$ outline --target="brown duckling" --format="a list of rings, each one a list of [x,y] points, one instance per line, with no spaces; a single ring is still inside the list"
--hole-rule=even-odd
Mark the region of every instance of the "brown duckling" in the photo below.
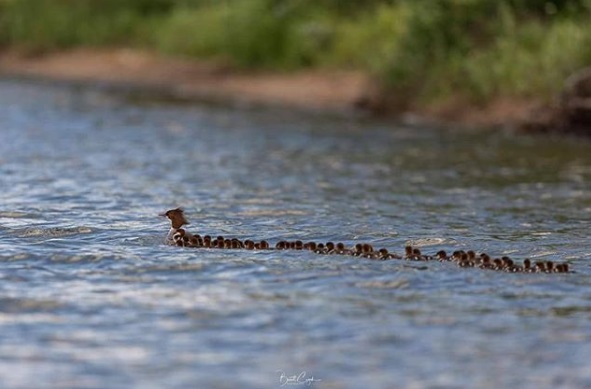
[[[391,259],[389,251],[385,248],[380,248],[378,251],[378,259],[387,260],[387,259]]]
[[[568,263],[564,262],[566,263],[561,264],[563,265],[563,272],[568,273],[569,271],[569,267]]]
[[[450,260],[449,259],[446,252],[443,250],[439,250],[436,254],[437,259],[441,262],[446,261]]]
[[[326,252],[326,251],[325,247],[323,243],[318,243],[316,246],[316,250],[314,252],[318,254],[325,254]]]
[[[325,244],[327,254],[334,254],[335,252],[335,244],[332,242],[330,241]]]
[[[456,262],[462,260],[462,256],[466,253],[462,250],[457,250],[452,253],[452,255],[451,260],[456,261]]]
[[[535,266],[536,273],[537,272],[545,272],[545,263],[541,261],[536,261]]]
[[[362,244],[362,255],[368,257],[370,257],[374,250],[371,244],[365,243],[366,244]]]
[[[307,242],[304,246],[304,248],[311,251],[315,251],[317,249],[317,245],[315,241],[314,243],[313,241],[311,242]]]
[[[404,258],[408,260],[413,258],[413,247],[409,245],[405,246],[405,253]]]
[[[172,238],[174,242],[177,246],[181,246],[183,247],[187,245],[186,232],[184,229],[180,228],[178,229],[177,229]]]
[[[506,271],[512,272],[516,271],[516,267],[514,262],[511,258],[507,258],[504,262],[504,266]]]
[[[486,255],[482,257],[481,258],[481,263],[479,266],[479,268],[484,269],[492,269],[493,267],[490,256]]]
[[[547,261],[546,264],[546,271],[547,273],[551,273],[555,271],[554,264],[552,261]]]
[[[352,251],[351,255],[355,256],[359,256],[363,254],[363,246],[361,243],[357,243]]]
[[[526,272],[530,272],[534,269],[531,268],[531,260],[528,258],[526,258],[523,262],[523,271]]]
[[[245,249],[250,250],[254,250],[255,248],[255,244],[253,240],[248,239],[244,241],[244,243]]]
[[[492,269],[497,270],[502,270],[503,268],[503,262],[500,258],[496,258],[493,260],[493,264]]]
[[[413,248],[412,254],[412,259],[418,261],[430,260],[432,258],[428,256],[422,254],[421,250],[417,248]]]
[[[239,240],[237,238],[233,238],[231,241],[231,248],[233,249],[237,249],[244,248],[244,244]]]
[[[347,255],[349,250],[347,250],[345,244],[341,242],[338,242],[336,245],[335,249],[336,253],[340,255]]]
[[[197,237],[199,236],[192,236],[189,240],[189,246],[192,247],[201,247],[200,240],[201,239]]]
[[[268,250],[270,247],[269,243],[265,240],[262,240],[259,244],[260,249],[263,250]]]

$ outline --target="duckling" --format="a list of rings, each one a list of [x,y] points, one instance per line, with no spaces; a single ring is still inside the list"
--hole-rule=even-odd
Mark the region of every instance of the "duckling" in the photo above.
[[[362,255],[363,251],[363,246],[361,243],[357,243],[354,248],[354,249],[351,254],[351,255],[355,256],[359,256]]]
[[[186,231],[184,229],[180,228],[176,230],[176,231],[173,235],[172,239],[174,243],[178,246],[182,246],[183,247],[187,245]]]
[[[419,248],[413,248],[412,253],[412,259],[416,261],[427,260],[427,257],[423,255],[422,254]]]
[[[462,252],[459,259],[460,262],[467,262],[469,261],[469,257],[467,253],[466,252]]]
[[[370,258],[372,254],[374,251],[373,247],[370,244],[366,243],[364,244],[362,244],[362,255],[365,257]]]
[[[325,247],[323,243],[318,243],[316,246],[316,250],[314,250],[315,253],[320,254],[325,254]]]
[[[232,243],[231,239],[226,238],[223,242],[223,246],[222,247],[226,249],[231,249],[232,247]]]
[[[505,270],[509,271],[513,265],[513,261],[507,256],[504,256],[501,258],[502,262],[502,266],[503,270]]]
[[[545,263],[540,261],[537,261],[535,264],[535,268],[536,272],[545,272]]]
[[[296,240],[295,243],[295,249],[298,250],[302,250],[303,248],[303,242],[300,240]]]
[[[466,253],[462,250],[457,250],[452,253],[451,261],[456,261],[456,262],[461,260],[462,259],[462,255]]]
[[[189,240],[189,246],[192,247],[201,247],[200,241],[200,237],[196,236],[192,236]]]
[[[516,268],[514,262],[511,258],[507,258],[505,262],[504,263],[505,270],[509,272],[515,272],[516,270]]]
[[[413,258],[413,247],[409,245],[408,245],[406,246],[405,247],[405,259],[409,260]]]
[[[183,247],[184,245],[184,243],[181,235],[177,233],[176,232],[173,236],[173,241],[175,245]]]
[[[303,247],[307,249],[307,250],[314,251],[316,250],[317,246],[316,242],[312,242],[314,241],[310,242],[309,242]]]
[[[385,260],[390,259],[390,254],[386,248],[380,248],[378,251],[378,259],[380,259]]]
[[[327,254],[334,254],[335,252],[335,244],[332,242],[330,241],[325,244]]]
[[[479,267],[479,268],[484,269],[492,269],[493,267],[492,263],[491,265],[491,260],[490,256],[486,255],[482,257],[480,266]]]
[[[556,270],[558,271],[556,272],[563,273],[567,273],[569,272],[568,268],[568,264],[565,262],[558,265],[557,264],[557,268],[558,268],[559,265],[560,267],[561,268]]]
[[[282,240],[278,242],[277,243],[275,247],[277,250],[284,250],[286,247],[286,242]]]
[[[546,264],[546,271],[547,273],[551,273],[555,271],[554,264],[552,261],[547,261]]]
[[[439,250],[436,254],[437,259],[441,262],[450,260],[449,259],[449,258],[444,250]]]
[[[474,267],[474,263],[470,258],[469,254],[467,252],[463,252],[459,261],[458,260],[458,265],[461,267]]]
[[[526,272],[532,272],[533,269],[531,267],[531,260],[528,258],[526,258],[523,262],[523,271]]]
[[[173,236],[173,239],[175,236],[178,240],[179,239],[184,237],[186,233],[185,229],[181,228],[180,228],[178,229],[177,229]]]
[[[348,250],[346,248],[344,243],[340,242],[338,242],[335,249],[337,254],[344,255],[348,254]]]
[[[469,261],[475,264],[476,264],[477,260],[476,254],[475,251],[471,250],[468,250],[466,254],[467,254],[468,258]]]
[[[242,242],[236,238],[233,238],[231,241],[231,248],[233,249],[237,249],[244,248],[244,246]]]
[[[260,249],[263,250],[268,250],[270,248],[269,244],[266,240],[262,240],[259,244]]]
[[[247,250],[254,250],[255,248],[255,244],[253,240],[247,239],[246,241],[245,239],[244,245]]]
[[[496,258],[493,260],[493,264],[492,269],[495,270],[502,270],[503,268],[503,262],[500,258]]]

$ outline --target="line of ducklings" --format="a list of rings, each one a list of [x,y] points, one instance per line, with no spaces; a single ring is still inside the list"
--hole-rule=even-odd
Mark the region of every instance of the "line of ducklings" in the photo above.
[[[346,247],[344,243],[337,243],[329,242],[323,243],[280,240],[273,249],[266,240],[256,241],[248,239],[243,241],[236,238],[226,238],[222,236],[212,237],[208,235],[191,234],[180,228],[173,234],[173,241],[177,246],[203,248],[262,250],[307,250],[318,254],[331,255],[347,255],[376,260],[388,260],[393,259],[413,261],[428,261],[453,262],[462,267],[474,267],[482,269],[510,272],[545,273],[569,273],[569,263],[560,263],[556,264],[552,261],[538,261],[534,263],[528,258],[524,260],[522,265],[518,264],[512,259],[507,256],[492,259],[487,253],[476,254],[473,250],[458,250],[449,255],[443,250],[438,251],[434,256],[424,255],[417,247],[406,246],[404,255],[389,252],[386,248],[375,249],[369,243],[358,243],[352,247]]]

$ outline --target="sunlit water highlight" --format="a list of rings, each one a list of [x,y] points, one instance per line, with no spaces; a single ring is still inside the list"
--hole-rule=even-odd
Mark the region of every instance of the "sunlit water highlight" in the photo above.
[[[591,300],[589,224],[591,217],[591,156],[589,144],[579,140],[523,137],[498,132],[447,130],[264,111],[133,102],[102,92],[0,81],[0,383],[5,388],[280,388],[280,374],[313,376],[317,388],[591,388]],[[169,224],[156,214],[181,204],[186,210],[194,231],[244,238],[366,242],[401,253],[405,244],[419,245],[424,252],[461,249],[569,262],[574,274],[514,274],[459,268],[449,263],[383,262],[299,252],[186,249],[162,245]]]

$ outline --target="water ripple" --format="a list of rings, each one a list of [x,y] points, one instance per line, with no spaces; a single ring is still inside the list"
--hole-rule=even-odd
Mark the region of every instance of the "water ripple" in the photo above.
[[[0,212],[0,376],[4,388],[141,388],[234,387],[256,388],[279,386],[278,369],[295,375],[303,371],[323,380],[314,386],[391,388],[394,380],[399,388],[473,387],[580,388],[591,386],[587,358],[590,348],[591,252],[588,242],[591,158],[586,143],[568,140],[522,137],[497,132],[449,130],[299,115],[282,111],[246,110],[131,102],[104,92],[2,81],[0,92],[0,113],[3,117],[0,150],[1,207]],[[185,206],[193,231],[228,237],[343,242],[348,245],[362,241],[400,253],[408,243],[431,255],[439,250],[473,249],[499,255],[569,261],[574,274],[512,274],[459,268],[451,263],[364,260],[345,256],[321,256],[305,251],[259,251],[186,249],[162,244],[168,225],[158,213],[179,206]]]

